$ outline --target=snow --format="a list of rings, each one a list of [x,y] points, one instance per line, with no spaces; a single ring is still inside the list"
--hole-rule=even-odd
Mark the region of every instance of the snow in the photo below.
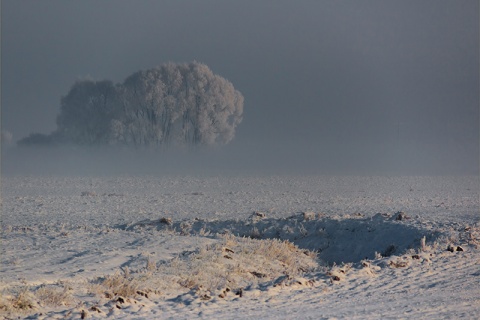
[[[2,233],[0,283],[0,318],[27,317],[32,319],[97,318],[128,319],[163,318],[181,319],[202,318],[323,319],[476,318],[480,311],[480,185],[478,176],[263,176],[69,176],[14,175],[2,177]]]

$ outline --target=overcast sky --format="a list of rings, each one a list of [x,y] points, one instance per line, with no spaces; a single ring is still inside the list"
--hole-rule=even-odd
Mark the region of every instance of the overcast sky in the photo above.
[[[478,162],[479,108],[479,0],[419,0],[253,1],[141,1],[120,0],[92,1],[34,1],[2,0],[1,5],[2,130],[9,130],[17,140],[33,132],[49,133],[55,129],[55,119],[60,107],[60,99],[78,78],[108,79],[119,83],[135,71],[150,68],[166,62],[188,62],[194,60],[205,63],[216,73],[228,79],[245,97],[244,119],[238,128],[236,137],[229,148],[254,146],[261,151],[267,145],[275,155],[303,154],[318,159],[330,155],[331,161],[350,161],[344,159],[355,157],[367,162],[375,158],[393,162],[400,155],[412,163],[436,160],[441,165],[476,167]]]

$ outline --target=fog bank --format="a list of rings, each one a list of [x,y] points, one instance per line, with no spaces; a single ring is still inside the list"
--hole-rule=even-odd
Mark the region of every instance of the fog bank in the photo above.
[[[246,175],[277,175],[300,174],[348,175],[466,175],[479,173],[478,146],[473,143],[444,148],[441,144],[421,145],[423,144],[405,143],[396,145],[378,144],[374,148],[354,143],[337,144],[325,142],[315,145],[294,141],[272,144],[266,144],[258,141],[249,143],[238,143],[221,148],[205,148],[174,150],[157,150],[141,148],[85,147],[72,146],[50,147],[16,147],[4,148],[2,152],[2,175],[7,174],[112,175]]]

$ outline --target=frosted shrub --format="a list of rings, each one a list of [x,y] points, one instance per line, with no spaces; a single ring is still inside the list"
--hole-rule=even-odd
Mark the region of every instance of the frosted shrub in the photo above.
[[[32,310],[37,308],[37,304],[33,296],[26,286],[25,288],[21,289],[18,293],[11,297],[7,296],[0,296],[0,311],[2,311],[13,314],[18,313],[26,313]]]
[[[107,290],[106,295],[112,294],[116,296],[130,297],[135,296],[138,289],[138,284],[136,280],[132,278],[128,278],[124,275],[122,275],[118,272],[113,275],[107,276],[101,281],[101,285]]]
[[[219,243],[202,247],[194,252],[183,254],[150,270],[148,273],[130,273],[128,278],[118,272],[114,275],[105,277],[101,282],[106,291],[126,297],[137,295],[139,289],[150,291],[162,292],[166,294],[176,292],[180,289],[191,291],[206,299],[214,293],[225,297],[226,292],[242,290],[247,286],[263,283],[274,285],[275,280],[285,276],[293,281],[294,278],[317,268],[316,255],[312,252],[300,249],[290,242],[273,239],[261,240],[236,237],[232,235],[223,235]]]
[[[61,288],[49,287],[45,286],[38,289],[35,293],[36,297],[45,305],[56,306],[66,305],[71,302],[72,298],[69,292],[68,287]]]
[[[244,287],[252,283],[271,281],[286,274],[290,277],[294,277],[317,267],[314,253],[298,249],[295,245],[287,241],[282,241],[273,239],[261,240],[246,238],[241,238],[230,235],[225,235],[220,244],[200,249],[183,260],[174,260],[173,265],[177,270],[181,271],[179,283],[183,286],[189,288],[201,288],[211,291],[219,290],[228,285],[234,288]]]

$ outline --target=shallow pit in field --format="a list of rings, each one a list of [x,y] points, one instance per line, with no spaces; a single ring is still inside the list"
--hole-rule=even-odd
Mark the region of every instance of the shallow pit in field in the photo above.
[[[358,262],[364,259],[374,259],[379,256],[401,255],[409,249],[419,248],[424,237],[427,243],[433,242],[439,236],[438,232],[423,229],[414,224],[405,216],[399,219],[397,215],[378,214],[371,217],[364,217],[359,215],[344,217],[327,217],[311,212],[297,214],[287,218],[276,219],[268,218],[266,214],[259,212],[254,212],[250,218],[245,220],[197,220],[173,221],[168,218],[162,218],[155,220],[145,220],[129,225],[118,226],[123,229],[140,232],[144,230],[169,230],[185,235],[198,235],[210,237],[219,234],[230,234],[241,237],[246,237],[258,239],[273,239],[288,240],[301,248],[316,252],[320,260],[326,264],[354,262]]]

